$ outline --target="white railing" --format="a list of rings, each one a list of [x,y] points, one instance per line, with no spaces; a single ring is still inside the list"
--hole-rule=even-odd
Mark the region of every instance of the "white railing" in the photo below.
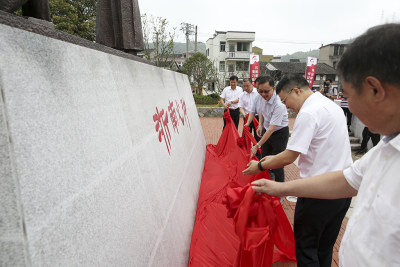
[[[226,58],[229,59],[239,58],[242,59],[249,59],[250,57],[250,52],[245,51],[245,52],[240,51],[237,51],[233,52],[227,52]]]

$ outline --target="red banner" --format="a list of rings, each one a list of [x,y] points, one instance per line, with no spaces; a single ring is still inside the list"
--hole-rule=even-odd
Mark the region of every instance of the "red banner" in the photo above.
[[[308,57],[307,60],[306,75],[306,79],[309,84],[310,89],[312,89],[313,84],[316,71],[317,62],[317,58],[312,57]]]
[[[260,73],[259,56],[260,55],[251,54],[250,57],[250,77],[252,81],[253,85],[255,85],[255,79],[259,77]]]

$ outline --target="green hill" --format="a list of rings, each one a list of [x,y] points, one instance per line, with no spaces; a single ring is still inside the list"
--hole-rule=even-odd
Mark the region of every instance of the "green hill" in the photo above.
[[[186,52],[186,43],[175,42],[174,45],[174,53],[179,54]],[[206,52],[206,44],[201,42],[198,42],[197,49],[197,51],[202,53],[203,54],[207,53]],[[194,42],[190,42],[189,45],[189,52],[194,51]],[[153,43],[150,43],[149,46],[150,49],[154,48]]]
[[[290,54],[282,55],[280,56],[283,63],[284,62],[289,62],[291,58],[292,59],[299,59],[301,63],[302,62],[306,62],[307,61],[307,57],[314,57],[319,58],[319,51],[317,48],[316,50],[312,50],[305,52],[301,52],[301,51]]]

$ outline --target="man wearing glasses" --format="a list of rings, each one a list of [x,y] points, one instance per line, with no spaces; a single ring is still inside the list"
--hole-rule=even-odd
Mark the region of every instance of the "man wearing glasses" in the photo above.
[[[251,156],[254,156],[259,148],[261,147],[263,157],[270,155],[275,155],[280,153],[286,149],[289,133],[288,122],[288,113],[285,105],[281,101],[275,92],[274,81],[270,76],[260,76],[258,82],[258,91],[262,98],[262,103],[259,107],[258,111],[263,115],[256,133],[262,137],[255,146],[252,147],[251,152]],[[275,181],[284,182],[284,171],[283,167],[271,169],[271,170],[275,177]]]
[[[292,135],[286,150],[276,156],[263,158],[260,162],[252,161],[248,164],[248,168],[242,172],[246,174],[257,174],[261,169],[282,167],[291,163],[300,155],[299,161],[300,177],[304,178],[347,168],[352,164],[351,152],[346,120],[341,108],[321,94],[313,93],[310,89],[307,81],[302,75],[287,75],[282,78],[278,85],[276,90],[285,105],[295,111],[297,115]],[[330,200],[307,198],[298,198],[295,211],[294,223],[295,245],[298,266],[330,266],[332,261],[332,250],[341,227],[342,221],[351,202],[351,198]]]

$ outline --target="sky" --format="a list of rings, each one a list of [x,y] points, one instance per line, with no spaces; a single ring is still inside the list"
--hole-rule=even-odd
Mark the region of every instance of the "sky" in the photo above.
[[[356,37],[364,32],[369,28],[376,25],[395,22],[400,23],[400,0],[336,0],[331,1],[321,0],[278,0],[272,1],[266,0],[144,0],[138,0],[141,13],[167,19],[171,28],[176,27],[177,37],[175,41],[180,42],[185,42],[185,37],[180,28],[180,23],[188,23],[198,26],[198,41],[205,42],[217,31],[246,31],[255,32],[255,40],[252,45],[263,49],[263,54],[274,55],[282,55],[291,54],[298,51],[309,51],[330,43]],[[194,36],[190,36],[193,41]]]

